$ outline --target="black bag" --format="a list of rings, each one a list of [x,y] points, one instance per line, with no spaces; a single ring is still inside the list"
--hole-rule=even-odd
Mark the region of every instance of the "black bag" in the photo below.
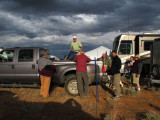
[[[106,72],[108,75],[112,75],[112,74],[110,67],[109,70],[108,68]]]

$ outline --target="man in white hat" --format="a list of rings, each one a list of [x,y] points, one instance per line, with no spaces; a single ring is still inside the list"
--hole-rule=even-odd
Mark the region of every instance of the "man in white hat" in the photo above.
[[[70,52],[68,56],[68,59],[72,61],[75,57],[77,53],[82,51],[83,47],[80,41],[78,41],[76,36],[73,36],[73,42],[71,44],[70,48]]]
[[[74,49],[72,50],[74,51],[76,51],[79,52],[77,51],[81,52],[83,48],[83,47],[80,41],[78,41],[76,36],[73,36],[73,42],[71,43],[70,50]]]
[[[88,93],[89,82],[87,70],[87,66],[86,64],[91,61],[91,59],[85,55],[84,56],[85,52],[83,51],[80,52],[79,51],[73,61],[77,63],[76,72],[77,82],[77,86],[79,94],[81,98],[87,97]]]

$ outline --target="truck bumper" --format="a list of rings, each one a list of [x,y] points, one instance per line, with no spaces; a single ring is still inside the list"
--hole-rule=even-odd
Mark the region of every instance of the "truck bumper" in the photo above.
[[[151,80],[150,78],[151,84],[160,84],[160,79],[155,79],[151,78]]]

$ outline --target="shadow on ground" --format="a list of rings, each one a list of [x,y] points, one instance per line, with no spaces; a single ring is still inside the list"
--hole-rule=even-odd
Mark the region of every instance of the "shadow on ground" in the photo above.
[[[150,104],[148,105],[158,111],[160,111],[160,107],[157,107],[157,106],[153,104]]]
[[[112,96],[115,96],[114,92],[109,88],[107,87],[106,86],[103,82],[101,85],[101,86],[104,90],[109,92]]]
[[[28,102],[19,100],[17,96],[11,92],[7,91],[0,91],[0,120],[11,120],[9,119],[16,120],[57,120],[94,120],[96,119],[92,116],[83,111],[81,106],[77,101],[72,98],[69,99],[63,104],[55,102]]]

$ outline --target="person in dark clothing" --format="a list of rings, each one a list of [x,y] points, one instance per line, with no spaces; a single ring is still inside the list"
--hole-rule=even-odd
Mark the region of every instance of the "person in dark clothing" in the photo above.
[[[77,62],[76,73],[77,79],[77,83],[78,91],[80,95],[81,98],[83,98],[87,96],[88,94],[89,81],[88,80],[87,68],[86,63],[91,61],[92,60],[85,55],[84,56],[84,51],[82,54],[82,50],[81,52],[78,52],[76,57],[75,57],[73,61],[76,62]]]
[[[140,87],[139,80],[142,69],[142,64],[140,59],[140,55],[136,55],[135,57],[135,61],[132,68],[132,74],[133,80],[133,84],[136,84],[137,86],[137,91],[139,92],[140,91]]]
[[[112,53],[112,62],[111,69],[111,73],[113,77],[113,86],[115,90],[115,95],[117,95],[113,98],[120,99],[121,93],[120,82],[121,74],[120,76],[121,63],[121,59],[117,56],[117,52],[113,50]]]
[[[48,56],[48,52],[44,52],[44,53],[43,57],[40,57],[37,62],[38,62],[38,71],[40,75],[41,84],[41,88],[40,95],[42,95],[43,98],[47,98],[49,95],[49,90],[51,79],[53,75],[54,70],[55,72],[55,67],[52,61],[48,59],[49,55]]]

